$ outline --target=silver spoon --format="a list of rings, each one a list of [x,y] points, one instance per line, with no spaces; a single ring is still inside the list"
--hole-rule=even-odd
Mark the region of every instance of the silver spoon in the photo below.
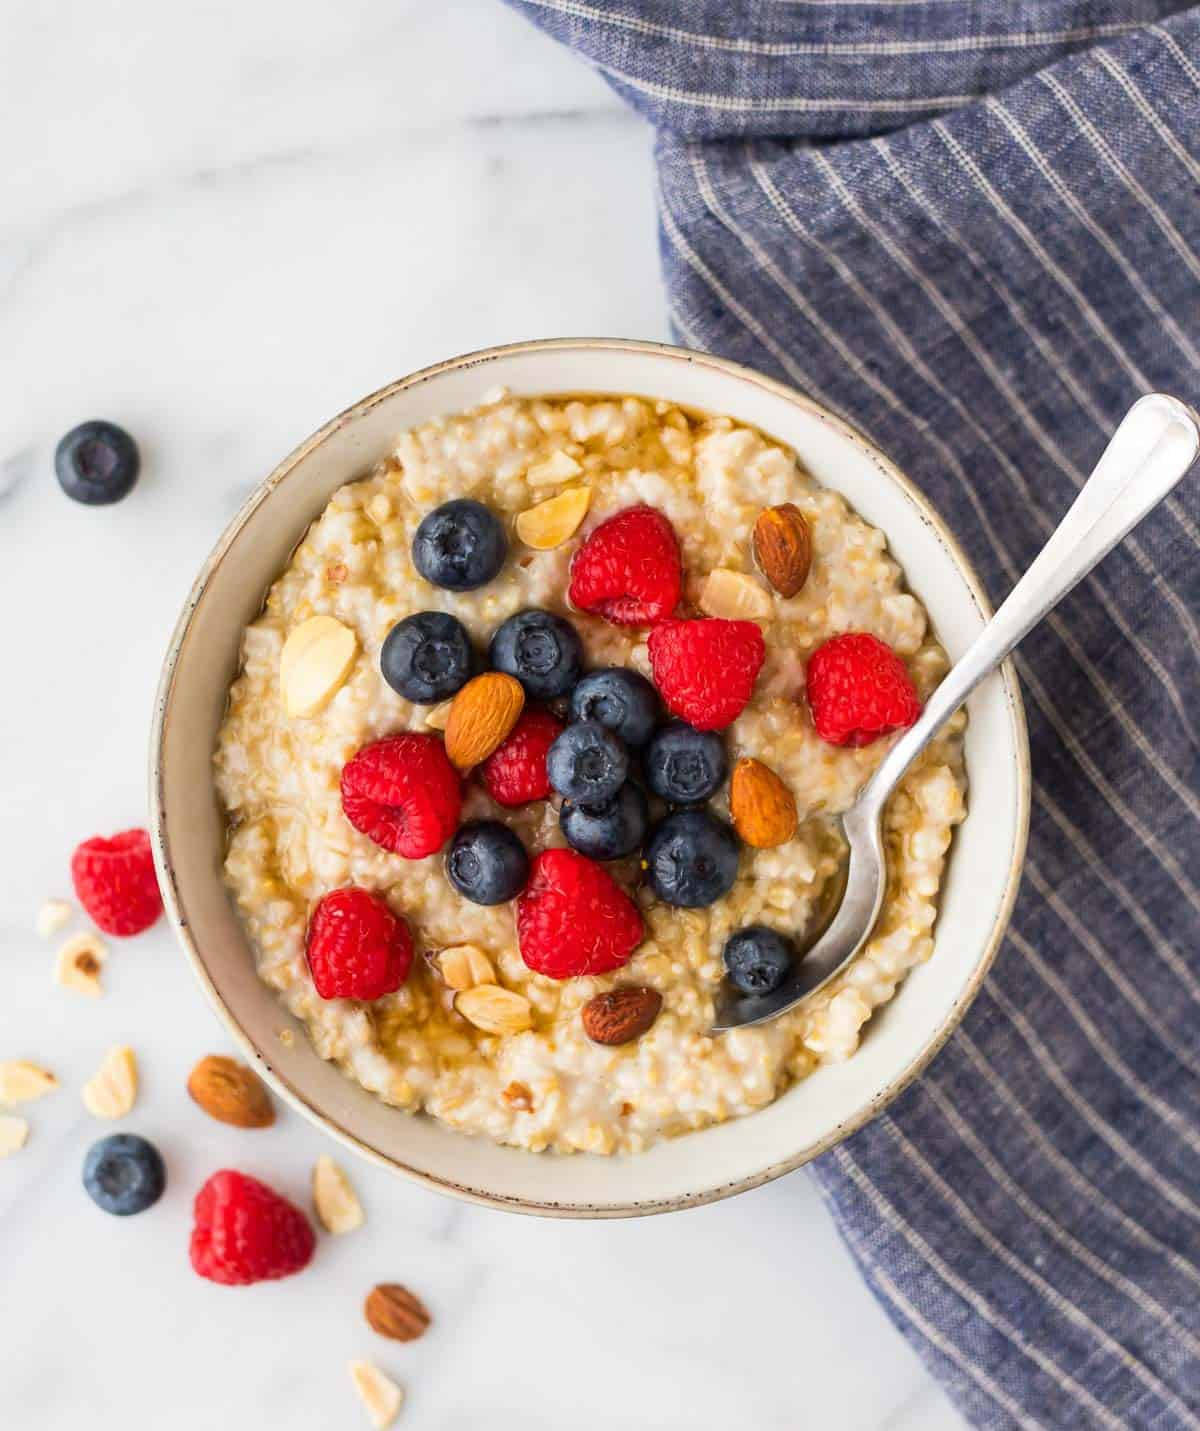
[[[1190,468],[1200,446],[1196,415],[1185,404],[1164,394],[1150,394],[1139,399],[1125,416],[1067,514],[995,615],[935,690],[917,722],[897,741],[840,822],[850,850],[842,898],[823,932],[780,988],[764,996],[745,996],[726,980],[718,993],[714,1034],[772,1019],[812,997],[855,956],[874,928],[884,897],[887,873],[882,843],[881,818],[885,803],[909,768],[967,696],[1049,612],[1143,517],[1164,499]]]

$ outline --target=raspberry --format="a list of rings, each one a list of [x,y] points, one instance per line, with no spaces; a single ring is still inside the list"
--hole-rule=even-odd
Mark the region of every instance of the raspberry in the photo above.
[[[649,625],[670,615],[679,601],[682,577],[680,553],[675,531],[666,517],[650,506],[636,506],[621,511],[597,527],[578,550],[571,563],[569,597],[575,608],[596,613],[613,624],[625,626]]]
[[[370,1001],[395,991],[405,982],[411,967],[413,950],[411,936],[405,922],[396,916],[382,899],[360,888],[347,887],[325,895],[318,903],[309,922],[305,952],[316,990],[322,999],[346,998]]]
[[[212,1175],[199,1191],[194,1203],[194,1225],[190,1242],[190,1258],[194,1270],[203,1278],[226,1285],[242,1285],[289,1276],[305,1268],[313,1256],[315,1239],[312,1227],[302,1211],[260,1181],[234,1170],[222,1170]]]
[[[564,728],[563,723],[546,710],[533,708],[525,711],[508,737],[480,766],[482,779],[492,799],[502,806],[512,808],[549,797],[551,789],[546,766],[547,750]]]
[[[71,862],[71,875],[77,897],[88,915],[101,931],[114,936],[130,936],[140,933],[155,923],[163,908],[154,868],[149,837],[145,829],[131,829],[109,838],[95,837],[84,842],[75,850]]]
[[[698,730],[718,730],[727,727],[746,707],[766,653],[761,628],[749,621],[708,618],[663,622],[650,633],[648,648],[653,678],[669,709]]]
[[[516,919],[521,956],[529,969],[556,979],[607,973],[626,964],[643,936],[643,921],[635,905],[604,869],[570,849],[548,849],[534,859],[530,881],[517,900]]]
[[[457,827],[462,801],[461,783],[439,739],[427,733],[406,733],[383,738],[360,749],[343,769],[341,779],[342,810],[352,825],[375,843],[407,859],[420,859],[439,851]]]
[[[847,633],[833,637],[818,648],[810,658],[807,670],[807,696],[816,730],[823,740],[835,745],[861,747],[893,731],[913,725],[923,709],[905,665],[888,645],[868,633]]]

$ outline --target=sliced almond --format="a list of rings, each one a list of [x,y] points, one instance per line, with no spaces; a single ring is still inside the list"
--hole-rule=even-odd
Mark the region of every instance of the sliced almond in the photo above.
[[[14,1105],[35,1100],[55,1090],[58,1086],[58,1081],[52,1073],[31,1063],[21,1060],[0,1061],[0,1105]]]
[[[592,494],[590,488],[578,487],[569,489],[518,514],[515,525],[518,538],[528,546],[537,550],[550,550],[559,546],[573,535],[582,522],[589,508]]]
[[[322,1226],[331,1234],[340,1235],[354,1230],[363,1225],[365,1217],[360,1201],[345,1171],[328,1156],[323,1155],[318,1158],[313,1171],[312,1184],[314,1207]]]
[[[453,990],[461,992],[481,984],[496,984],[497,980],[492,962],[485,952],[473,945],[452,946],[440,952],[436,960],[438,970],[444,982]]]
[[[394,1422],[404,1398],[401,1387],[370,1363],[361,1359],[349,1362],[349,1370],[355,1389],[363,1404],[373,1427],[378,1431],[383,1431]]]
[[[454,698],[445,730],[445,749],[452,763],[462,771],[482,762],[504,741],[518,720],[524,704],[524,689],[514,677],[500,672],[490,671],[477,676],[463,686]]]
[[[93,997],[98,997],[103,992],[100,981],[101,970],[108,957],[107,948],[98,937],[90,933],[81,933],[68,940],[60,949],[57,956],[55,971],[55,981],[62,986]]]
[[[773,604],[770,595],[752,576],[726,569],[715,569],[708,575],[699,598],[700,609],[710,616],[733,620],[767,621],[772,616]]]
[[[40,907],[36,920],[36,931],[41,938],[50,938],[63,929],[72,917],[73,907],[69,902],[59,899],[47,899]]]
[[[353,665],[357,652],[356,634],[329,615],[316,615],[292,629],[285,642],[280,656],[280,686],[286,714],[292,718],[304,718],[317,714],[344,683]]]
[[[498,1035],[515,1035],[532,1028],[532,1009],[529,1001],[521,995],[494,984],[481,984],[457,994],[454,1003],[455,1009],[474,1026],[485,1032]]]
[[[755,848],[771,848],[784,843],[795,835],[798,825],[798,815],[795,799],[791,791],[776,773],[757,760],[746,758],[738,761],[732,773],[730,785],[730,812],[736,831],[745,843]]]
[[[6,1115],[0,1117],[0,1158],[6,1157],[20,1150],[28,1140],[29,1125],[26,1119],[16,1116]]]
[[[531,466],[526,473],[526,480],[530,486],[550,485],[566,481],[580,474],[583,470],[580,464],[567,453],[559,450],[541,463]]]
[[[433,707],[427,711],[424,721],[426,728],[437,731],[445,731],[451,709],[453,704],[453,700],[447,700]]]
[[[82,1087],[82,1099],[87,1110],[95,1117],[105,1119],[119,1119],[131,1111],[136,1100],[138,1081],[136,1060],[133,1050],[127,1046],[118,1046],[109,1050],[96,1074]]]
[[[249,1067],[227,1056],[211,1055],[200,1060],[192,1070],[187,1083],[188,1093],[203,1111],[216,1120],[241,1128],[265,1128],[275,1122],[275,1110],[265,1085]]]
[[[770,584],[785,598],[793,597],[802,589],[808,577],[812,560],[812,537],[808,521],[794,504],[785,503],[760,512],[753,531],[752,545],[756,561]]]

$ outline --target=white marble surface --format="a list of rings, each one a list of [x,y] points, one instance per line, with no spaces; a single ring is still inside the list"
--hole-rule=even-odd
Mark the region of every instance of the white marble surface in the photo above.
[[[361,1165],[352,1169],[369,1213],[364,1231],[323,1244],[303,1278],[241,1291],[211,1287],[192,1276],[185,1257],[192,1194],[210,1170],[236,1164],[301,1199],[323,1138],[291,1111],[269,1133],[239,1133],[208,1121],[183,1095],[190,1064],[224,1041],[164,926],[115,950],[98,1004],[54,987],[50,947],[31,930],[38,902],[65,889],[68,854],[80,837],[143,822],[145,749],[156,671],[180,601],[200,560],[252,484],[329,413],[420,364],[496,341],[557,334],[666,335],[653,217],[650,135],[593,75],[492,0],[331,0],[162,6],[146,0],[51,0],[0,7],[0,164],[6,201],[0,209],[0,668],[4,674],[0,888],[0,1055],[41,1059],[60,1075],[62,1090],[30,1108],[30,1145],[0,1165],[0,1424],[19,1430],[365,1426],[344,1370],[350,1356],[372,1356],[409,1388],[402,1424],[415,1428],[827,1428],[947,1431],[960,1422],[861,1284],[806,1173],[714,1208],[632,1223],[554,1224],[463,1207]],[[123,1040],[138,1049],[145,1085],[129,1126],[156,1139],[169,1162],[170,1190],[155,1211],[127,1222],[104,1217],[78,1187],[83,1150],[102,1130],[81,1108],[78,1089],[107,1047]],[[88,416],[113,417],[138,436],[147,466],[135,495],[113,510],[87,510],[65,501],[50,475],[53,444],[62,431]],[[421,1343],[399,1348],[373,1337],[358,1313],[364,1292],[376,1279],[404,1280],[429,1300],[436,1324]]]

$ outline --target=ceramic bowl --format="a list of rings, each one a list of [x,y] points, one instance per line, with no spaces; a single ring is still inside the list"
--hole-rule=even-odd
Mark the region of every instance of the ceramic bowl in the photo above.
[[[499,384],[518,394],[617,393],[659,397],[749,423],[797,450],[810,470],[883,532],[952,658],[957,660],[989,615],[986,597],[962,550],[925,499],[884,456],[844,423],[788,387],[727,361],[663,345],[611,340],[553,340],[502,347],[452,360],[395,382],[330,421],[272,472],[225,531],[190,593],[169,648],[158,693],[151,754],[151,821],[156,861],[168,912],[198,980],[234,1039],[279,1094],[334,1137],[369,1158],[443,1192],[503,1208],[563,1216],[622,1216],[684,1208],[754,1187],[801,1165],[864,1124],[922,1070],[965,1012],[997,950],[1015,897],[1025,845],[1029,802],[1028,742],[1016,680],[1010,667],[999,671],[970,697],[966,748],[970,812],[954,837],[931,960],[910,975],[893,1001],[874,1018],[855,1057],[801,1081],[763,1111],[623,1157],[537,1155],[453,1132],[433,1120],[388,1108],[314,1053],[304,1032],[256,977],[250,949],[221,882],[224,833],[209,766],[245,624],[258,613],[268,587],[332,492],[386,455],[397,432],[433,417],[470,408]]]

